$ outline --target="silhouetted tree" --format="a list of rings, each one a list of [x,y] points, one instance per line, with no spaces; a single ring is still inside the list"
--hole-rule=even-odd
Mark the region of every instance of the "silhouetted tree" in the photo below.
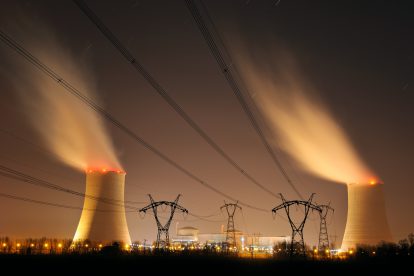
[[[100,252],[101,254],[106,255],[119,255],[123,252],[122,251],[120,243],[116,242],[112,243],[114,244],[108,246],[104,246]]]
[[[399,247],[399,251],[401,255],[408,255],[409,251],[410,245],[408,241],[408,239],[403,239],[398,242]]]

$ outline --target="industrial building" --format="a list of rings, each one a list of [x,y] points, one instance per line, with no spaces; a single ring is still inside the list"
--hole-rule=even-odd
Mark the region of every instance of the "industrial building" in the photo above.
[[[183,227],[177,229],[177,233],[172,239],[172,245],[179,245],[183,247],[192,246],[198,247],[201,246],[219,246],[226,242],[226,231],[222,230],[217,233],[199,233],[199,229],[192,227]],[[290,243],[290,237],[286,236],[263,236],[259,234],[247,234],[235,229],[236,245],[239,251],[248,250],[266,251],[271,252],[275,246],[284,243]]]

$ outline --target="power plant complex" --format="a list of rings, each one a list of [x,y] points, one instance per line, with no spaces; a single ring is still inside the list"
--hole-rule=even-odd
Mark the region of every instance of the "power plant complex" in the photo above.
[[[101,170],[88,170],[86,174],[86,193],[83,208],[79,223],[74,238],[74,242],[87,240],[107,244],[115,241],[130,245],[132,243],[130,237],[125,214],[124,199],[125,177],[125,172],[121,171]],[[382,241],[391,242],[392,238],[386,215],[385,202],[383,192],[383,184],[379,183],[373,183],[369,184],[348,184],[348,210],[346,226],[341,248],[342,252],[357,248],[358,245],[376,245]],[[181,232],[185,229],[180,229],[178,239],[189,236]],[[193,236],[199,236],[197,229],[197,235],[190,234]],[[199,239],[194,240],[190,239],[191,243]]]
[[[92,170],[88,170],[86,174],[86,195],[81,216],[74,238],[74,242],[87,240],[105,243],[110,243],[114,241],[120,242],[126,244],[131,244],[131,242],[125,214],[124,201],[125,172],[121,171],[114,171],[104,170],[98,171]]]
[[[392,238],[387,219],[386,214],[385,202],[383,192],[383,184],[373,182],[369,184],[348,184],[348,210],[346,226],[341,249],[345,251],[352,248],[356,248],[359,245],[376,245],[382,241],[391,242]]]
[[[23,72],[11,81],[25,106],[34,109],[27,112],[35,130],[39,133],[48,149],[59,161],[80,171],[87,169],[85,194],[24,173],[0,164],[0,176],[85,198],[75,234],[66,245],[95,251],[95,243],[106,252],[121,244],[125,250],[132,250],[134,246],[147,247],[147,240],[132,243],[126,218],[125,207],[141,213],[153,215],[157,229],[157,241],[149,248],[166,250],[180,248],[191,248],[233,251],[263,251],[270,255],[286,249],[292,255],[323,254],[329,256],[334,252],[345,255],[353,253],[360,246],[375,246],[382,242],[393,242],[386,214],[383,183],[347,183],[348,210],[341,248],[332,249],[326,217],[335,211],[329,204],[318,204],[313,201],[314,192],[306,201],[289,174],[296,167],[284,168],[284,162],[292,159],[308,174],[328,181],[343,182],[348,179],[361,180],[371,173],[353,147],[345,132],[322,102],[313,96],[312,89],[300,74],[293,55],[281,48],[266,54],[269,46],[263,47],[263,58],[253,58],[258,50],[248,43],[243,46],[232,45],[228,50],[219,32],[211,28],[215,26],[208,14],[208,8],[198,9],[204,5],[193,0],[184,1],[199,30],[227,83],[224,89],[231,89],[236,96],[243,119],[239,131],[253,131],[276,167],[278,176],[288,184],[298,199],[286,200],[283,195],[264,185],[242,166],[243,162],[229,154],[225,146],[215,140],[197,121],[192,113],[188,113],[150,73],[83,0],[74,0],[75,4],[121,54],[158,97],[160,96],[174,113],[189,129],[179,134],[185,136],[189,130],[205,143],[218,157],[224,159],[239,174],[264,193],[282,201],[272,209],[259,193],[252,196],[253,190],[243,190],[237,179],[228,181],[237,192],[233,196],[229,187],[221,187],[217,178],[230,175],[220,173],[201,176],[202,169],[215,170],[221,163],[208,164],[210,159],[202,157],[210,151],[190,152],[197,145],[164,144],[164,138],[154,143],[141,137],[130,125],[111,113],[129,103],[123,99],[115,109],[105,109],[95,98],[99,95],[89,92],[85,88],[94,88],[92,74],[74,69],[78,66],[71,55],[66,56],[66,46],[61,48],[58,42],[50,44],[56,49],[47,56],[37,43],[43,39],[36,37],[36,43],[27,48],[0,29],[0,41],[14,52],[7,64],[17,63],[10,72]],[[233,201],[218,208],[227,218],[227,228],[218,233],[199,233],[199,229],[189,226],[177,229],[175,237],[170,238],[169,230],[175,214],[179,212],[194,217],[191,221],[221,222],[225,220],[209,220],[221,214],[201,215],[191,212],[178,204],[180,195],[173,201],[155,201],[149,193],[149,204],[143,208],[125,206],[125,171],[100,167],[122,168],[104,122],[119,130],[183,176],[185,185],[190,181],[224,199]],[[246,233],[235,228],[235,214],[240,213],[245,219],[241,208],[282,216],[291,229],[290,236]],[[311,249],[305,244],[304,235],[305,223],[313,210],[319,217],[319,245]],[[0,192],[0,196],[4,198],[75,210],[80,210],[80,206],[71,206],[8,194]],[[44,78],[34,75],[13,58],[16,54],[38,69]],[[74,71],[83,73],[69,78],[83,84],[79,90],[63,77]],[[51,243],[41,239],[38,252],[52,251]],[[54,64],[69,64],[70,71],[54,72]],[[9,248],[9,238],[0,239],[0,245],[4,252]],[[210,124],[219,123],[217,130],[224,129],[226,122],[212,118]],[[37,245],[27,238],[25,245],[31,253]],[[234,109],[225,104],[218,110],[226,115]],[[37,95],[25,96],[30,84]],[[20,241],[14,245],[15,252],[20,252],[23,247]],[[60,88],[59,92],[48,91],[56,88],[46,81],[51,81]],[[232,134],[235,138],[244,137],[229,129],[228,135]],[[27,77],[27,84],[18,85],[22,76]],[[61,250],[64,246],[60,241],[52,250]],[[183,164],[190,162],[197,163],[198,169]],[[414,243],[411,238],[402,242],[414,247]],[[175,146],[179,150],[165,151],[161,149]],[[172,136],[165,139],[182,139],[171,131]],[[262,175],[269,182],[273,182],[270,175]],[[243,151],[246,147],[240,144],[236,151]],[[152,120],[145,120],[145,124],[152,127]],[[212,203],[206,199],[196,205]],[[173,176],[170,188],[185,186],[175,186]],[[254,223],[259,223],[261,217],[257,216]],[[245,140],[250,144],[256,149],[251,140]],[[258,165],[269,162],[264,159]],[[197,193],[189,189],[193,196]],[[28,49],[38,50],[32,53]],[[187,160],[181,159],[181,153]],[[253,201],[259,201],[259,207]]]

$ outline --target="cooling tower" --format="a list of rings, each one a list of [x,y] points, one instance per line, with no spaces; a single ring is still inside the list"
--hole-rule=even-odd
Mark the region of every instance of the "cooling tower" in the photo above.
[[[104,243],[109,243],[114,241],[118,241],[127,244],[131,244],[131,242],[126,220],[125,211],[123,204],[124,198],[124,192],[125,172],[116,171],[88,171],[86,175],[86,195],[80,220],[74,237],[74,241],[89,240]],[[116,200],[115,204],[104,203],[109,199]],[[96,200],[92,198],[100,198],[104,200]]]
[[[386,216],[385,202],[383,192],[383,184],[376,183],[378,184],[348,184],[348,210],[346,226],[341,249],[346,251],[352,248],[355,249],[358,244],[369,245],[375,245],[382,241],[392,241],[391,233],[389,227]]]

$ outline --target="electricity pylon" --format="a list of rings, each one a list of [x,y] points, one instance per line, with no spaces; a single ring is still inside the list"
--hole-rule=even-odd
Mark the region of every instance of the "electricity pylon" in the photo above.
[[[303,237],[303,231],[305,224],[307,218],[310,210],[315,210],[319,212],[322,211],[320,207],[312,203],[313,198],[314,194],[313,192],[308,200],[309,201],[297,200],[286,201],[282,194],[280,194],[281,200],[282,198],[283,203],[277,206],[272,209],[272,213],[275,214],[280,209],[284,208],[291,226],[292,230],[291,242],[290,247],[290,256],[302,254],[302,255],[306,256],[305,245]],[[298,226],[293,221],[290,216],[290,207],[295,204],[296,206],[301,205],[305,207],[304,213],[304,217],[302,221]]]
[[[228,246],[228,248],[233,248],[237,245],[236,242],[235,232],[234,223],[234,215],[237,209],[243,210],[242,209],[238,204],[237,200],[236,203],[226,203],[226,201],[224,201],[224,205],[220,207],[220,211],[224,208],[226,209],[228,217],[227,229],[226,234],[226,243]]]
[[[321,212],[319,213],[320,217],[320,228],[319,237],[318,250],[321,252],[325,252],[325,251],[330,249],[329,239],[328,235],[326,219],[329,212],[330,211],[334,212],[334,210],[329,204],[327,205],[319,205],[317,206],[321,208]],[[328,254],[331,252],[327,252]]]
[[[157,225],[158,231],[157,235],[156,248],[159,249],[169,246],[169,228],[174,215],[175,211],[178,210],[188,215],[188,210],[181,206],[177,204],[179,199],[181,195],[178,195],[174,202],[165,201],[161,201],[155,202],[150,194],[147,196],[149,196],[151,203],[147,206],[138,211],[145,214],[147,210],[152,209]],[[165,206],[170,206],[171,210],[170,212],[170,216],[165,225],[162,225],[158,217],[157,208],[164,205]]]

